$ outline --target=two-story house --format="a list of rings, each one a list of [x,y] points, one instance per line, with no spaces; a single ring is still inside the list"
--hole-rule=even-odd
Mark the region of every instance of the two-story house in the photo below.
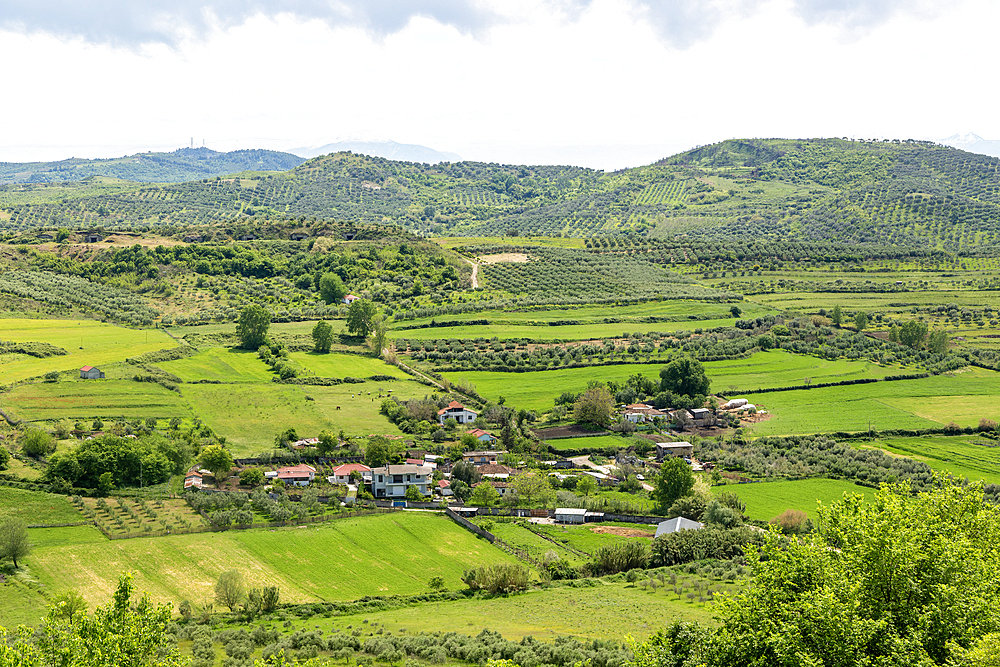
[[[404,498],[408,487],[416,486],[421,495],[429,495],[433,469],[429,466],[409,464],[392,464],[379,468],[373,468],[371,474],[372,494],[377,498]]]

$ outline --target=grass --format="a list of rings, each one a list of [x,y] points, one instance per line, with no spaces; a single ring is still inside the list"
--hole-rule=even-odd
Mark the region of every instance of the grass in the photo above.
[[[929,428],[940,427],[954,421],[962,426],[976,426],[981,418],[1000,419],[1000,406],[995,399],[1000,383],[1000,373],[974,368],[961,373],[940,375],[922,379],[886,382],[873,384],[768,393],[746,396],[759,408],[764,408],[773,416],[753,426],[753,432],[758,435],[793,434],[840,431],[865,431],[871,426],[874,430]]]
[[[478,538],[441,515],[408,512],[340,520],[321,525],[273,530],[232,531],[91,543],[84,550],[73,545],[38,548],[26,560],[38,580],[54,593],[71,588],[80,592],[92,606],[107,601],[122,571],[135,571],[137,589],[147,591],[154,600],[178,603],[186,598],[199,605],[211,601],[217,576],[224,570],[239,569],[251,586],[278,585],[283,602],[311,602],[329,600],[351,600],[370,595],[406,595],[426,592],[429,578],[442,575],[449,587],[458,587],[463,570],[483,563],[512,562],[514,558]]]
[[[191,409],[179,393],[170,391],[154,383],[142,383],[129,380],[106,380],[99,380],[28,384],[15,387],[7,395],[5,401],[11,412],[19,418],[28,421],[63,419],[123,418],[148,417],[167,418],[192,416]]]
[[[201,516],[192,509],[184,500],[174,499],[147,502],[145,510],[138,501],[126,498],[114,498],[106,500],[107,510],[101,510],[96,499],[89,498],[84,500],[85,505],[94,512],[94,518],[104,531],[116,536],[140,537],[149,532],[157,532],[167,530],[181,532],[190,527],[199,527],[204,524]]]
[[[409,377],[396,367],[376,358],[352,354],[334,353],[295,352],[290,355],[292,359],[320,377],[331,377],[342,378],[346,377],[363,378],[379,375],[387,375],[405,380]]]
[[[269,382],[273,376],[268,366],[259,359],[255,352],[228,348],[208,348],[191,357],[158,363],[155,365],[166,371],[176,375],[186,382],[195,382],[199,380],[215,380],[223,382]]]
[[[581,565],[586,561],[578,555],[546,540],[524,527],[515,523],[499,522],[489,518],[482,518],[475,521],[478,525],[493,524],[489,530],[497,537],[511,546],[526,552],[537,561],[542,561],[547,553],[551,551],[556,552],[560,558],[564,558],[577,566]]]
[[[576,450],[588,448],[612,448],[616,449],[629,446],[631,443],[630,439],[611,435],[603,436],[578,437],[547,440],[546,444],[557,451],[562,450]]]
[[[20,519],[31,525],[56,524],[78,522],[86,519],[70,501],[67,496],[48,493],[38,492],[4,486],[0,486],[0,520],[11,518]]]
[[[100,366],[152,351],[176,347],[176,343],[161,330],[152,329],[146,330],[132,329],[90,320],[2,319],[0,323],[0,339],[18,342],[38,341],[50,343],[66,350],[68,354],[40,359],[33,357],[22,356],[3,364],[3,382],[8,383],[43,375],[50,371],[65,371],[77,369],[85,365]]]
[[[917,437],[879,438],[869,446],[925,462],[932,468],[936,470],[967,478],[971,481],[983,480],[987,483],[1000,484],[1000,449],[997,442],[975,435],[947,436],[928,435]]]
[[[789,509],[805,511],[814,522],[817,518],[816,509],[818,500],[826,504],[841,499],[844,493],[854,493],[871,495],[872,490],[847,481],[822,478],[814,478],[802,480],[765,482],[744,484],[733,484],[711,487],[714,493],[732,492],[739,496],[746,504],[746,515],[752,519],[769,521]]]
[[[850,361],[844,360],[831,361],[812,356],[795,354],[781,349],[755,353],[750,358],[709,362],[705,363],[706,372],[712,383],[713,390],[722,391],[727,388],[746,390],[791,386],[804,384],[807,378],[814,384],[866,378],[881,378],[906,372],[897,366],[882,366],[867,360]]]
[[[271,448],[276,434],[293,426],[301,437],[314,437],[323,429],[338,431],[343,428],[350,435],[384,434],[398,436],[403,434],[379,412],[381,401],[378,395],[392,389],[394,395],[404,398],[414,398],[429,393],[427,388],[413,381],[349,384],[329,387],[289,385],[275,383],[224,385],[183,385],[184,396],[197,410],[198,416],[218,434],[226,437],[231,451],[237,456],[252,455]]]
[[[497,323],[442,328],[438,327],[407,330],[392,330],[393,337],[412,340],[496,338],[503,340],[523,338],[545,342],[586,340],[621,337],[623,333],[675,332],[692,331],[697,328],[707,329],[734,325],[736,318],[728,317],[708,320],[694,320],[683,322],[639,322],[593,323],[576,325],[540,326]],[[566,319],[574,319],[571,312],[566,314]],[[467,314],[468,319],[475,317]]]
[[[609,544],[638,540],[650,543],[655,533],[656,525],[629,525],[630,528],[648,533],[646,537],[635,536],[630,537],[604,532],[597,532],[601,529],[608,529],[606,525],[565,526],[541,525],[534,527],[537,531],[571,548],[593,555],[600,548]]]
[[[622,640],[627,634],[642,640],[676,620],[712,623],[711,605],[677,599],[672,591],[661,589],[654,592],[624,583],[606,583],[598,579],[595,586],[577,588],[566,586],[531,591],[518,595],[451,602],[429,603],[389,611],[364,613],[364,618],[384,625],[386,629],[395,632],[405,629],[406,633],[451,631],[474,636],[486,628],[500,633],[507,639],[518,640],[529,636],[539,640],[550,641],[567,636],[580,638]],[[350,625],[358,627],[360,620],[356,615],[334,618],[333,627],[344,631]],[[308,620],[303,622],[306,627],[315,623]]]

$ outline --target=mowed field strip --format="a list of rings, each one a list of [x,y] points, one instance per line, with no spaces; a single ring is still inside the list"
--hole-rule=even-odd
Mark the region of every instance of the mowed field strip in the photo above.
[[[7,319],[0,318],[0,340],[19,342],[45,342],[65,349],[68,354],[44,358],[38,358],[21,355],[0,364],[0,373],[3,383],[11,383],[31,377],[40,376],[51,371],[69,371],[86,365],[99,366],[152,351],[176,347],[177,343],[161,330],[153,329],[132,329],[91,320]]]
[[[933,469],[957,476],[963,476],[972,481],[982,480],[987,483],[1000,484],[1000,449],[996,441],[977,435],[945,436],[936,435],[932,436],[881,438],[865,447],[869,446],[925,462]]]
[[[15,387],[4,397],[6,406],[16,417],[27,421],[67,419],[120,418],[173,417],[188,418],[193,416],[192,409],[180,394],[153,383],[121,380],[104,379],[25,384]]]
[[[752,519],[769,521],[789,509],[798,509],[806,512],[813,521],[817,519],[816,507],[819,500],[825,505],[841,499],[845,493],[853,493],[870,496],[875,490],[860,486],[848,481],[822,478],[792,480],[713,486],[712,491],[717,494],[727,492],[736,493],[746,504],[746,515]]]
[[[801,434],[842,431],[865,431],[870,427],[875,430],[937,428],[954,421],[961,426],[976,426],[981,418],[1000,420],[1000,404],[996,400],[1000,379],[1000,373],[983,369],[972,368],[960,373],[939,375],[921,379],[894,381],[860,385],[746,395],[748,400],[771,413],[771,418],[753,425],[753,433],[758,435]]]
[[[329,600],[352,600],[369,595],[406,595],[426,592],[428,579],[441,575],[450,589],[462,586],[460,578],[466,568],[496,562],[514,562],[515,558],[470,533],[445,517],[428,513],[400,513],[336,520],[325,524],[269,530],[250,530],[96,542],[80,545],[40,547],[26,560],[32,573],[53,592],[76,589],[93,605],[107,600],[114,590],[120,572],[135,571],[137,588],[149,592],[154,600],[176,604],[186,598],[199,605],[213,600],[213,586],[221,572],[234,568],[242,572],[250,586],[278,585],[283,602],[305,602]]]

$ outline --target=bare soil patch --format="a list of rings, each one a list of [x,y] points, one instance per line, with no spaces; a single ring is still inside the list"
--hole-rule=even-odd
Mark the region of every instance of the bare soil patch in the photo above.
[[[485,264],[508,263],[526,263],[529,259],[529,255],[522,253],[500,253],[502,254],[484,255],[478,258],[480,262]]]
[[[650,531],[644,531],[639,529],[614,526],[594,526],[590,528],[590,532],[601,534],[609,534],[624,537],[643,537],[652,538],[655,534]]]

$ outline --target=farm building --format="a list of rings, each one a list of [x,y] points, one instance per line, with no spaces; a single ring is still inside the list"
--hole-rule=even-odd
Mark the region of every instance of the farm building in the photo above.
[[[697,530],[703,528],[705,524],[682,517],[678,517],[658,523],[654,538],[662,535],[677,532],[681,530]]]
[[[371,470],[372,478],[372,493],[377,498],[401,498],[405,496],[407,488],[411,486],[416,486],[419,492],[425,496],[429,493],[429,487],[432,471],[430,467],[410,464],[400,465],[390,465]]]
[[[105,373],[96,367],[88,366],[80,367],[80,379],[101,379],[105,378]]]
[[[309,234],[305,232],[294,232],[290,234],[290,240],[295,241],[305,240],[303,239],[309,238]]]
[[[517,472],[517,471],[502,465],[493,463],[494,464],[485,464],[477,466],[477,470],[483,478],[498,479],[508,479]]]
[[[84,243],[97,243],[102,242],[103,238],[100,234],[94,233],[89,233],[84,236]]]
[[[448,418],[455,418],[458,424],[464,424],[472,422],[478,417],[478,413],[468,409],[463,405],[456,401],[452,401],[445,407],[438,411],[438,415],[439,423],[443,425]]]
[[[352,294],[347,294],[343,299],[343,303],[350,305],[351,304],[355,301],[359,300],[360,297],[358,297]]]
[[[712,413],[710,409],[704,408],[696,408],[689,411],[693,419],[697,423],[701,423],[705,422],[709,418]]]
[[[666,443],[656,443],[656,460],[661,461],[670,457],[689,457],[693,455],[693,445],[686,442],[670,442]]]
[[[586,510],[581,508],[557,508],[555,511],[555,521],[558,523],[567,523],[582,524],[585,522]]]
[[[308,486],[310,482],[314,479],[316,471],[314,467],[304,464],[280,468],[274,477],[279,481],[283,482],[286,486],[290,485],[295,486]]]
[[[247,233],[240,236],[238,239],[242,241],[255,240],[258,238],[255,234],[251,233]]]

